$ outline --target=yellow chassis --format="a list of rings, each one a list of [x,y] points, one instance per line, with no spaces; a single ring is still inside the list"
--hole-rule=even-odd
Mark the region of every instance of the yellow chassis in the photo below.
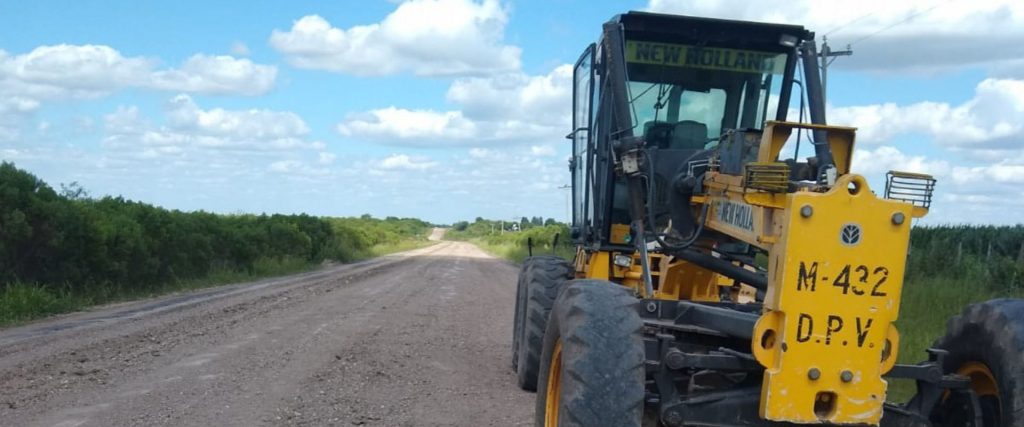
[[[910,204],[876,197],[863,177],[850,173],[855,130],[846,127],[769,122],[762,136],[757,157],[758,164],[776,164],[781,148],[795,128],[827,130],[838,174],[835,184],[828,189],[810,188],[792,192],[752,189],[745,177],[708,172],[704,181],[706,195],[693,198],[694,205],[709,204],[704,226],[768,251],[768,285],[762,314],[755,327],[750,351],[765,370],[758,414],[766,420],[806,423],[860,424],[877,425],[882,415],[887,383],[882,377],[896,361],[899,335],[893,323],[897,319],[912,217],[921,217],[928,211]],[[733,282],[694,264],[659,253],[649,254],[654,295],[645,295],[638,253],[588,252],[581,248],[576,260],[577,277],[610,280],[634,289],[640,297],[668,300],[720,301],[721,286],[731,286]],[[629,227],[618,223],[612,226],[612,242],[623,242]],[[737,303],[751,299],[752,288],[744,286],[732,296]],[[632,258],[628,266],[613,262],[617,254]]]

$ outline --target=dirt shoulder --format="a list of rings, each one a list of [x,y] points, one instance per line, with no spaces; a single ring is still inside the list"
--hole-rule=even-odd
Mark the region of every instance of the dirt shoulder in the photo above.
[[[56,426],[178,425],[366,425],[389,426],[485,425],[504,426],[532,424],[533,395],[518,390],[508,365],[510,324],[516,269],[466,243],[445,242],[429,247],[353,265],[333,267],[305,274],[102,308],[0,331],[0,424]]]

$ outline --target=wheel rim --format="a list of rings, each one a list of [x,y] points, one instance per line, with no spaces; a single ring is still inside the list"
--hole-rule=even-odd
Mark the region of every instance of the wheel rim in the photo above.
[[[964,363],[955,373],[970,378],[971,382],[971,389],[980,396],[993,396],[999,399],[999,392],[997,383],[994,375],[986,365],[980,362],[972,362]]]
[[[545,418],[545,427],[557,427],[561,393],[560,394],[561,357],[562,344],[561,340],[557,340],[552,353],[547,380]]]
[[[947,407],[946,417],[950,417],[945,425],[974,425],[979,421],[983,427],[996,427],[1001,425],[1001,403],[998,385],[994,375],[987,365],[981,362],[970,361],[963,364],[956,370],[956,374],[970,378],[970,389],[977,398],[973,405],[963,401],[963,396],[954,399],[948,390],[943,399]]]

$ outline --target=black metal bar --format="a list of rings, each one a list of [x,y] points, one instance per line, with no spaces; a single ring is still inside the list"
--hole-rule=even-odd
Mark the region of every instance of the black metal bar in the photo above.
[[[817,58],[816,45],[813,40],[807,40],[801,46],[801,55],[804,67],[804,76],[811,120],[813,124],[827,125],[822,86]],[[819,182],[825,169],[831,167],[835,167],[826,131],[822,130],[814,130],[812,134],[815,153],[819,165],[818,176]]]
[[[627,88],[626,64],[624,50],[624,35],[622,29],[622,24],[615,22],[609,22],[603,25],[604,35],[604,47],[608,53],[608,61],[605,65],[606,72],[603,77],[612,93],[610,98],[614,104],[609,112],[613,121],[609,135],[614,139],[631,136],[633,127]]]
[[[743,312],[683,301],[679,306],[680,310],[675,323],[694,325],[718,331],[737,338],[752,339],[754,326],[759,318],[757,314]]]
[[[768,287],[767,279],[764,275],[753,272],[722,259],[690,249],[672,253],[677,257],[697,265],[754,287],[765,292]]]
[[[700,354],[688,353],[673,349],[668,351],[665,358],[666,364],[669,368],[674,370],[685,369],[707,369],[741,371],[759,371],[764,369],[756,360],[727,354]]]
[[[783,121],[787,120],[789,106],[794,78],[793,78],[798,55],[796,48],[793,48],[787,57],[784,74],[784,79],[782,85],[782,89],[779,94],[779,101],[776,114],[776,120]],[[801,85],[801,91],[803,90]]]

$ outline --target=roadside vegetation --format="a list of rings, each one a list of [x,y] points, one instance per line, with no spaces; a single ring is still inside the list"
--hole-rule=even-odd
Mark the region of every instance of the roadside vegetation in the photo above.
[[[417,219],[397,218],[376,219],[366,215],[356,218],[320,218],[307,215],[228,215],[170,210],[118,197],[92,198],[75,184],[56,190],[31,174],[5,162],[0,165],[0,326],[56,313],[78,310],[87,306],[181,290],[309,270],[325,262],[346,262],[425,245],[430,225]]]
[[[900,352],[897,359],[901,363],[917,363],[927,358],[925,351],[938,338],[944,334],[948,319],[962,311],[967,305],[995,298],[1024,298],[1024,225],[1010,226],[953,226],[917,227],[913,229],[900,315],[897,325],[900,335]],[[900,401],[909,400],[915,389],[912,381],[900,380],[890,388],[890,399]]]
[[[545,220],[539,217],[523,218],[518,222],[487,220],[479,217],[472,223],[465,221],[455,223],[445,234],[445,239],[450,240],[470,241],[493,255],[518,263],[523,261],[529,254],[529,244],[532,240],[533,254],[554,254],[570,260],[575,254],[575,249],[571,240],[567,226],[552,219]]]

